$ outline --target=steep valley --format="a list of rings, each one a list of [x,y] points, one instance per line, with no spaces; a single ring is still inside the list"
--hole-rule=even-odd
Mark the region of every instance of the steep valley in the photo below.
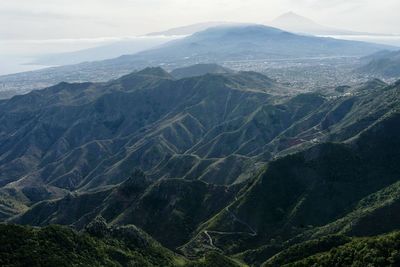
[[[67,225],[81,232],[100,219],[108,228],[136,225],[169,249],[186,256],[181,261],[213,255],[213,260],[238,264],[275,266],[276,257],[293,249],[334,234],[346,238],[373,236],[399,230],[399,137],[400,83],[388,84],[378,80],[329,92],[300,94],[261,74],[253,72],[228,72],[176,79],[161,68],[148,68],[106,83],[60,84],[0,102],[0,217],[4,222],[44,227],[54,224]],[[328,239],[331,248],[345,244]]]

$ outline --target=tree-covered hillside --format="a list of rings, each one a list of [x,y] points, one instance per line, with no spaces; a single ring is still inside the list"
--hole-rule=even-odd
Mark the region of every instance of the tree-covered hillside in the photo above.
[[[365,266],[388,267],[400,266],[400,232],[396,232],[376,237],[356,238],[351,239],[343,237],[330,237],[331,240],[342,239],[345,241],[339,243],[333,242],[328,239],[323,239],[310,242],[289,248],[266,262],[261,266],[266,267],[278,266],[293,267],[320,267],[343,266],[360,267]]]
[[[238,262],[216,253],[210,253],[197,260],[189,260],[163,247],[138,228],[130,226],[115,228],[109,228],[99,220],[87,228],[85,232],[79,233],[67,227],[53,225],[42,228],[35,228],[24,226],[0,224],[0,265],[12,267],[28,266],[32,267],[77,266],[181,266],[195,267],[230,266],[242,266]]]

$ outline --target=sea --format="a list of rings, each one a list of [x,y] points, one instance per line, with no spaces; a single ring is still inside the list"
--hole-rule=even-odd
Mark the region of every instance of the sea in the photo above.
[[[0,40],[0,76],[15,73],[36,70],[51,66],[30,64],[37,59],[47,55],[56,55],[62,53],[77,51],[102,46],[129,41],[133,44],[133,47],[129,47],[126,51],[120,51],[121,55],[139,47],[143,47],[143,50],[150,45],[160,44],[177,38],[181,38],[181,36],[124,36],[120,37],[102,37],[98,38],[64,39],[36,40]]]
[[[347,40],[360,41],[372,43],[383,44],[398,47],[400,51],[400,35],[325,35],[319,37],[331,37],[331,38]]]

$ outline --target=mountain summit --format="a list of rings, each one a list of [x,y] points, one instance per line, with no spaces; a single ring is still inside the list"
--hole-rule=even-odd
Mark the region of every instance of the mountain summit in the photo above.
[[[190,61],[194,63],[201,62],[205,63],[214,62],[223,62],[233,60],[246,60],[301,57],[338,56],[362,56],[376,52],[389,47],[361,42],[347,41],[329,38],[324,38],[300,35],[288,32],[277,28],[254,24],[236,26],[222,26],[210,28],[204,31],[198,32],[185,38],[171,42],[157,49],[150,50],[137,54],[123,60],[134,62],[141,61],[156,62],[156,61],[164,63],[169,62]],[[113,61],[113,66],[119,63]]]
[[[360,34],[360,33],[347,30],[337,29],[322,25],[306,17],[300,15],[293,12],[288,12],[281,15],[272,21],[266,24],[275,27],[292,32],[299,33],[315,35],[337,35],[346,34],[344,35],[351,34]]]

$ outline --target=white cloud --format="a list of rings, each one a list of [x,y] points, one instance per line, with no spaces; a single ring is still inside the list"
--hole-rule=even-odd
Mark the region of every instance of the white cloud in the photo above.
[[[281,14],[290,10],[309,17],[323,24],[343,28],[365,31],[391,32],[399,31],[400,17],[397,13],[400,8],[400,0],[252,0],[110,0],[0,0],[0,38],[11,39],[90,38],[109,36],[117,36],[138,34],[165,29],[171,27],[204,21],[231,21],[266,22]]]

